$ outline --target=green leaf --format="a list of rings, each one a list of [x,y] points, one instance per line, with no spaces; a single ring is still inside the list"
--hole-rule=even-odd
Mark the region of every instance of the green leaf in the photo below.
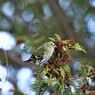
[[[56,72],[55,73],[59,74],[58,69],[52,69]]]
[[[65,72],[71,72],[70,66],[69,65],[65,65],[63,68]]]
[[[72,47],[77,51],[82,51],[86,53],[86,52],[82,46],[78,43],[77,43]]]
[[[49,40],[54,41],[56,40],[52,38],[50,37],[49,36]]]
[[[60,95],[63,95],[65,90],[65,85],[64,84],[60,84],[60,82],[57,86],[57,88],[60,93]]]
[[[56,39],[61,40],[61,37],[57,34],[53,34],[58,38]]]
[[[63,46],[62,50],[63,48],[63,51],[67,52],[65,51],[67,51],[66,47]]]
[[[64,78],[65,72],[63,68],[61,67],[60,66],[59,70],[64,80]]]
[[[45,83],[49,86],[51,86],[54,82],[53,77],[52,79],[52,75],[49,76],[51,77],[44,80],[42,81]]]
[[[62,47],[63,51],[68,52],[70,51],[68,47],[69,46],[64,46]]]
[[[63,40],[61,41],[65,44],[68,44],[69,40]]]
[[[50,67],[49,69],[47,65],[46,68],[43,69],[42,74],[42,75],[46,75],[50,70]]]

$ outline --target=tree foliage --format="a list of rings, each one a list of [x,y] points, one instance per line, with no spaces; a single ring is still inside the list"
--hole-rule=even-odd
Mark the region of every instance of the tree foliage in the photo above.
[[[85,52],[85,50],[77,43],[75,43],[75,41],[73,39],[64,41],[64,40],[60,39],[62,38],[56,34],[56,37],[58,38],[50,38],[50,40],[51,40],[55,43],[57,47],[55,49],[54,54],[53,54],[51,59],[49,60],[47,61],[49,62],[42,64],[44,65],[43,67],[39,65],[38,68],[37,72],[35,73],[37,77],[37,79],[34,83],[32,87],[33,91],[34,89],[36,93],[36,95],[42,95],[47,91],[53,91],[50,93],[54,93],[51,95],[56,95],[57,92],[57,95],[64,95],[64,94],[68,95],[80,93],[77,95],[84,95],[86,94],[91,95],[92,92],[94,93],[93,90],[94,92],[94,86],[91,86],[90,81],[89,83],[90,78],[92,82],[91,76],[92,77],[94,78],[95,76],[93,75],[94,73],[95,68],[94,68],[90,66],[84,65],[86,66],[82,65],[79,70],[81,71],[76,75],[74,76],[72,75],[69,61],[70,61],[68,53],[69,52],[72,50],[81,51]],[[75,80],[78,79],[79,79],[82,81],[78,83],[77,81],[75,84]],[[76,90],[73,92],[71,88],[72,87]],[[66,50],[64,50],[63,46],[68,47],[64,49]],[[77,46],[76,44],[78,44],[78,48]],[[88,79],[89,77],[89,81]],[[91,93],[91,89],[92,91]]]
[[[95,66],[94,64],[95,62],[95,57],[94,59],[95,53],[95,36],[94,26],[93,28],[95,21],[95,9],[94,0],[41,0],[1,0],[0,3],[0,32],[5,31],[11,33],[13,37],[14,36],[16,40],[16,44],[14,48],[10,51],[6,51],[8,58],[8,64],[12,66],[17,69],[23,67],[23,66],[27,67],[32,68],[33,71],[37,70],[37,66],[31,62],[32,63],[26,63],[21,60],[21,56],[23,52],[35,52],[36,49],[42,44],[48,41],[49,36],[49,40],[53,41],[57,46],[54,53],[52,57],[49,61],[44,67],[44,68],[40,70],[38,69],[39,72],[36,73],[37,77],[37,81],[34,86],[34,90],[35,88],[37,90],[37,94],[45,92],[47,90],[51,91],[52,86],[54,86],[54,90],[53,88],[54,94],[65,93],[71,94],[73,92],[69,92],[69,88],[72,89],[72,85],[75,86],[76,92],[81,94],[85,93],[87,94],[85,89],[87,89],[92,90],[93,88],[89,83],[88,78],[89,76],[91,83],[95,81],[94,77],[94,68],[90,67],[89,65]],[[71,62],[78,60],[82,64],[80,68],[80,73],[73,78],[75,79],[72,79],[72,77],[70,65],[69,60]],[[5,56],[0,47],[0,63],[2,63],[5,67],[6,63]],[[74,83],[77,78],[82,80],[83,82],[78,84],[78,86],[83,89],[82,90],[76,87]],[[23,50],[21,50],[21,48],[22,44],[26,44]],[[47,76],[47,79],[43,79],[42,75]],[[19,93],[19,89],[15,92]],[[57,92],[55,92],[55,89],[57,89]],[[15,83],[15,81],[12,82]],[[7,79],[10,80],[12,79]],[[52,84],[54,83],[55,85]]]

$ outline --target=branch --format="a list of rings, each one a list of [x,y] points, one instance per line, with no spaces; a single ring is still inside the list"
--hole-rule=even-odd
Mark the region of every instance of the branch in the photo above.
[[[65,33],[69,38],[73,38],[71,37],[76,38],[76,33],[73,32],[75,31],[72,27],[72,22],[71,24],[70,18],[67,17],[65,13],[61,8],[57,2],[57,0],[48,0],[49,3],[54,13],[58,20],[60,25],[62,26],[60,27],[64,30],[62,31],[65,31]]]
[[[37,68],[37,66],[32,63],[28,62],[23,62],[20,57],[20,56],[16,54],[12,51],[11,51],[7,52],[7,53],[9,61],[9,63],[17,66],[17,65],[22,66],[25,66],[31,68],[34,72]],[[11,62],[13,63],[10,63]],[[19,64],[17,64],[17,63],[18,63]]]

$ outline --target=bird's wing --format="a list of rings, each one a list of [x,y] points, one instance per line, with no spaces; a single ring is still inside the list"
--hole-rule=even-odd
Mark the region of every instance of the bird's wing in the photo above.
[[[41,46],[37,49],[35,53],[36,55],[36,56],[40,57],[44,57],[43,56],[45,52],[45,48],[43,44],[42,46]]]

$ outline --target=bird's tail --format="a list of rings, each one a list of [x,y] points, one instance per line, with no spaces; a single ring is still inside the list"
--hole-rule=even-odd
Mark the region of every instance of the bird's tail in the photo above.
[[[25,59],[24,62],[28,62],[33,61],[40,60],[38,56],[35,56],[35,54],[30,54],[32,55],[27,58],[26,57],[26,61]]]

